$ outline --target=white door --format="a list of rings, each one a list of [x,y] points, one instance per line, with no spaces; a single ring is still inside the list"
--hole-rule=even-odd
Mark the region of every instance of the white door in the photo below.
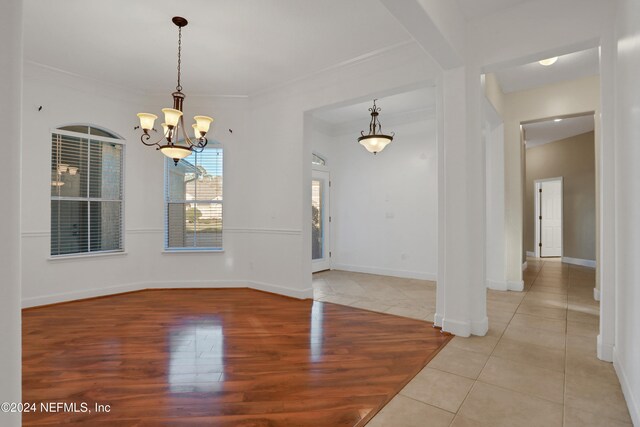
[[[540,257],[558,257],[562,256],[562,236],[563,232],[562,227],[562,179],[540,181],[538,191],[540,214],[538,218],[540,223],[539,228],[540,233],[539,238]]]
[[[315,272],[330,269],[330,248],[329,239],[330,235],[329,196],[330,183],[328,171],[317,170],[315,168],[312,172],[311,192],[312,196],[311,204],[312,202],[312,234],[311,238],[312,250],[312,272]]]

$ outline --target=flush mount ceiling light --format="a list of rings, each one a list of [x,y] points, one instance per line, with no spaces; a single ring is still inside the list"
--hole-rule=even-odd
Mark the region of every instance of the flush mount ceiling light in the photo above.
[[[553,120],[555,121],[553,122],[560,122],[564,120],[562,118],[558,118]]]
[[[553,57],[551,58],[550,58],[539,61],[539,65],[540,64],[544,66],[548,66],[552,65],[557,62],[558,58],[559,57]]]
[[[384,149],[392,141],[395,134],[388,135],[382,134],[381,125],[378,119],[379,113],[381,110],[376,104],[377,99],[374,99],[373,105],[369,110],[371,114],[371,118],[368,135],[364,135],[364,131],[360,131],[362,136],[358,138],[358,142],[366,148],[371,153],[376,154]]]
[[[166,156],[174,160],[175,165],[182,159],[188,156],[193,152],[201,152],[208,143],[206,135],[213,121],[211,117],[198,115],[194,117],[196,123],[192,125],[194,132],[194,140],[190,139],[184,126],[183,109],[183,102],[186,96],[182,93],[181,78],[181,40],[182,28],[188,24],[187,19],[180,17],[173,17],[172,22],[179,28],[178,35],[178,52],[177,81],[176,92],[172,92],[173,102],[173,108],[162,108],[166,122],[162,123],[163,135],[157,142],[149,142],[151,138],[150,131],[154,130],[154,123],[158,116],[148,113],[141,113],[137,114],[140,121],[140,127],[143,131],[141,138],[142,143],[148,146],[155,146]],[[179,130],[185,144],[179,144]]]

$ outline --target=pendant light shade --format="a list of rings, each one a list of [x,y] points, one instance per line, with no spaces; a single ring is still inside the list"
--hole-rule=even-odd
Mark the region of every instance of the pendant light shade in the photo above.
[[[166,156],[174,160],[174,162],[177,166],[178,161],[187,157],[191,154],[191,150],[188,147],[170,144],[160,146],[159,150]]]
[[[165,108],[161,110],[164,114],[165,118],[165,122],[169,128],[171,128],[175,127],[178,123],[180,119],[183,114],[182,111],[176,110],[178,109],[169,108]]]
[[[213,118],[206,116],[195,116],[194,118],[197,130],[204,136],[209,130],[211,123],[213,122]]]
[[[393,137],[384,135],[371,135],[358,138],[359,143],[366,149],[371,153],[376,154],[384,149],[393,139]]]
[[[374,98],[373,105],[369,110],[371,114],[371,119],[369,127],[369,134],[365,135],[363,130],[357,141],[371,153],[376,154],[384,149],[387,145],[393,141],[394,133],[390,135],[383,134],[381,126],[378,117],[381,110],[376,104],[377,99]]]
[[[148,131],[152,129],[153,129],[155,120],[159,117],[155,115],[148,113],[138,113],[137,115],[139,118],[140,122],[140,126],[143,130],[147,130]]]

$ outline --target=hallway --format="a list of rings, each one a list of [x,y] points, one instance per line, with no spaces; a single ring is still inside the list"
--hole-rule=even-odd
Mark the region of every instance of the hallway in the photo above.
[[[551,261],[528,259],[528,269],[524,272],[525,292],[501,292],[488,290],[487,309],[490,322],[489,332],[486,337],[455,338],[367,425],[374,426],[422,427],[429,426],[484,427],[495,426],[631,426],[631,420],[612,364],[596,359],[596,342],[599,320],[599,305],[593,298],[595,270]],[[431,321],[435,310],[435,282],[337,271],[314,274],[314,297],[318,300]]]

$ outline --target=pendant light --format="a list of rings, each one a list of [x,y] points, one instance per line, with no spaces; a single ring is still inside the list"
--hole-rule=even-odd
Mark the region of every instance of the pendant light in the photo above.
[[[362,130],[361,137],[358,138],[358,142],[367,149],[370,153],[376,154],[384,149],[393,139],[395,133],[391,133],[391,135],[386,135],[382,133],[381,125],[378,118],[378,117],[381,110],[376,104],[377,99],[374,99],[373,105],[369,110],[371,114],[371,120],[369,126],[369,132],[366,136]]]
[[[183,109],[183,103],[186,96],[182,93],[181,78],[181,63],[182,29],[189,23],[184,17],[175,17],[171,20],[178,28],[178,53],[177,82],[176,91],[172,93],[173,101],[173,108],[163,108],[164,118],[164,123],[162,123],[163,135],[159,141],[149,142],[151,138],[150,131],[154,130],[154,124],[158,116],[148,113],[137,113],[140,123],[139,127],[143,130],[141,142],[148,146],[154,146],[166,156],[174,160],[176,166],[180,159],[186,158],[193,152],[201,152],[208,143],[206,135],[213,121],[211,117],[199,115],[194,117],[196,123],[192,125],[194,132],[194,139],[189,138],[184,124]],[[179,144],[179,133],[180,133],[185,144]]]

